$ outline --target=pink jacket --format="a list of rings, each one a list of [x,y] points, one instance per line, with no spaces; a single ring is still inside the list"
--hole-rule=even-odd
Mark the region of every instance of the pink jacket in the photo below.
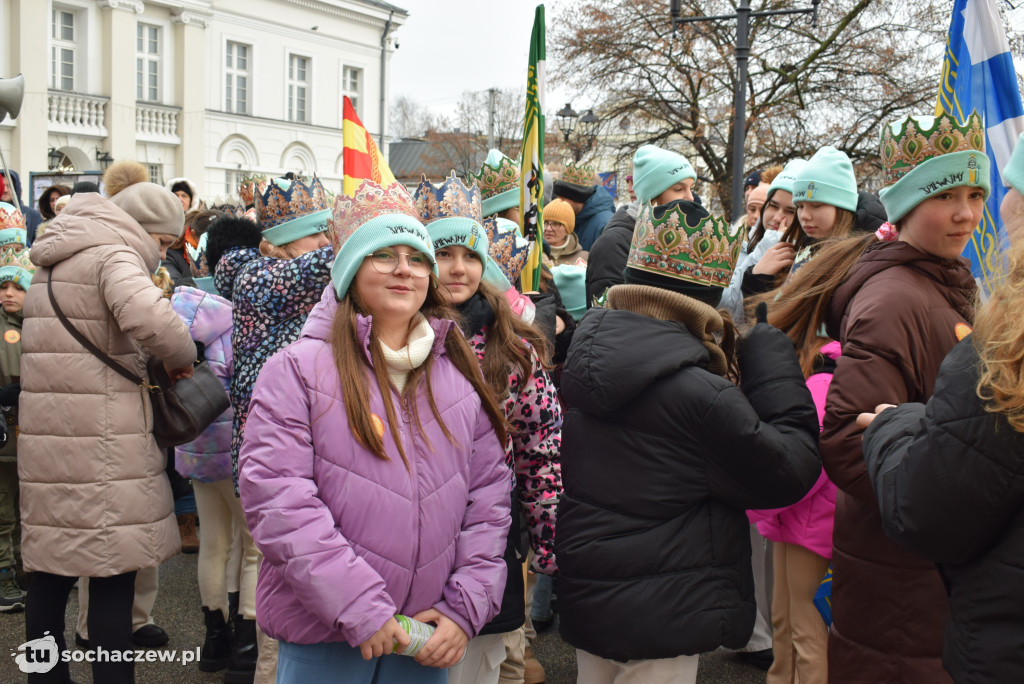
[[[383,461],[359,445],[350,431],[329,339],[337,304],[330,285],[303,327],[301,338],[270,358],[256,380],[240,456],[239,483],[242,504],[254,541],[264,556],[259,572],[256,601],[259,626],[272,638],[303,644],[346,641],[353,647],[367,640],[395,613],[410,615],[433,607],[457,623],[471,637],[498,612],[507,575],[503,557],[510,520],[511,475],[505,463],[505,454],[473,388],[449,360],[443,346],[447,334],[461,335],[448,320],[430,320],[435,333],[430,381],[436,406],[455,442],[445,437],[431,410],[423,384],[416,399],[423,430],[419,433],[396,393],[384,398],[371,387],[370,410],[383,421],[389,461]],[[385,399],[394,403],[411,469],[404,465],[386,423]],[[360,316],[357,325],[367,359],[371,319]]]
[[[812,489],[797,503],[785,508],[748,511],[748,517],[757,527],[761,535],[770,540],[802,546],[825,558],[832,559],[832,538],[837,488],[822,469],[818,480]],[[820,425],[823,420],[828,389],[832,379],[832,373],[818,373],[808,378],[807,384],[817,409]],[[835,361],[841,354],[840,343],[833,341],[822,347],[821,353]]]

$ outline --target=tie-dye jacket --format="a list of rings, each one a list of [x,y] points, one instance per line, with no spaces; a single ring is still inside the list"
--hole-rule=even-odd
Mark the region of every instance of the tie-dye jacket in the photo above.
[[[557,569],[554,551],[554,538],[557,506],[562,490],[560,461],[562,413],[556,389],[548,373],[543,368],[533,348],[528,346],[531,352],[534,370],[530,377],[525,379],[517,372],[510,373],[510,393],[501,405],[510,427],[509,439],[506,445],[506,461],[515,473],[523,512],[526,519],[534,552],[533,569],[544,574],[553,574]],[[479,359],[483,359],[486,342],[486,328],[468,339]]]

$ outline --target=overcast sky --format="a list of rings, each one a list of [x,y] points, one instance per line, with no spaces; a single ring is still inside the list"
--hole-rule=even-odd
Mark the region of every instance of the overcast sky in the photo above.
[[[440,113],[451,113],[464,91],[482,91],[491,87],[506,88],[525,88],[529,54],[529,45],[537,0],[504,0],[500,3],[480,0],[388,0],[409,12],[409,17],[396,34],[399,47],[392,58],[390,95],[393,100],[404,95]],[[550,109],[555,99],[562,100],[566,94],[549,88],[546,109]],[[556,8],[556,2],[544,2],[547,22],[550,27]]]

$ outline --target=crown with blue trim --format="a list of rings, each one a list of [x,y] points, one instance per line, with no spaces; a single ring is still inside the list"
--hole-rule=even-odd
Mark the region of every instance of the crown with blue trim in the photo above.
[[[475,185],[468,187],[452,172],[440,186],[435,186],[423,175],[414,195],[417,210],[420,220],[426,225],[441,219],[452,218],[469,219],[482,226],[481,189]]]
[[[12,249],[4,249],[0,255],[0,283],[12,281],[25,290],[29,289],[32,279],[37,267],[31,261],[29,257],[29,250],[25,249],[17,252]]]
[[[0,202],[0,230],[10,229],[15,228],[25,230],[25,222],[24,217],[20,211],[14,206],[5,202]]]
[[[706,286],[728,286],[742,246],[742,232],[738,222],[733,228],[725,218],[707,215],[692,226],[687,223],[684,208],[671,204],[659,217],[655,218],[655,208],[646,204],[641,208],[627,261],[628,267]]]
[[[314,177],[308,186],[300,180],[289,181],[282,178],[275,178],[269,183],[265,192],[256,196],[256,208],[259,225],[263,233],[263,237],[276,246],[281,246],[303,237],[328,230],[328,221],[331,211],[332,203],[319,179]]]
[[[492,216],[484,220],[483,225],[488,235],[489,243],[489,255],[508,280],[513,283],[517,282],[528,258],[530,247],[529,242],[520,235],[517,223],[508,220]]]
[[[423,176],[414,196],[419,219],[427,226],[435,251],[448,247],[458,245],[477,253],[486,270],[489,242],[482,224],[480,189],[474,185],[468,188],[452,171],[442,184],[436,187]]]

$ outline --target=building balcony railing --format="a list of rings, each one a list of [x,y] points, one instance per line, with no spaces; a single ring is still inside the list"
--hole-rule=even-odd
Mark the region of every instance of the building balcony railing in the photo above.
[[[105,113],[106,105],[109,101],[108,97],[88,95],[68,91],[48,90],[48,119],[50,132],[55,133],[73,134],[94,136],[103,138],[108,135],[105,123]]]
[[[151,142],[171,144],[180,144],[181,140],[178,131],[178,120],[181,108],[150,103],[136,102],[136,139],[141,142]]]

